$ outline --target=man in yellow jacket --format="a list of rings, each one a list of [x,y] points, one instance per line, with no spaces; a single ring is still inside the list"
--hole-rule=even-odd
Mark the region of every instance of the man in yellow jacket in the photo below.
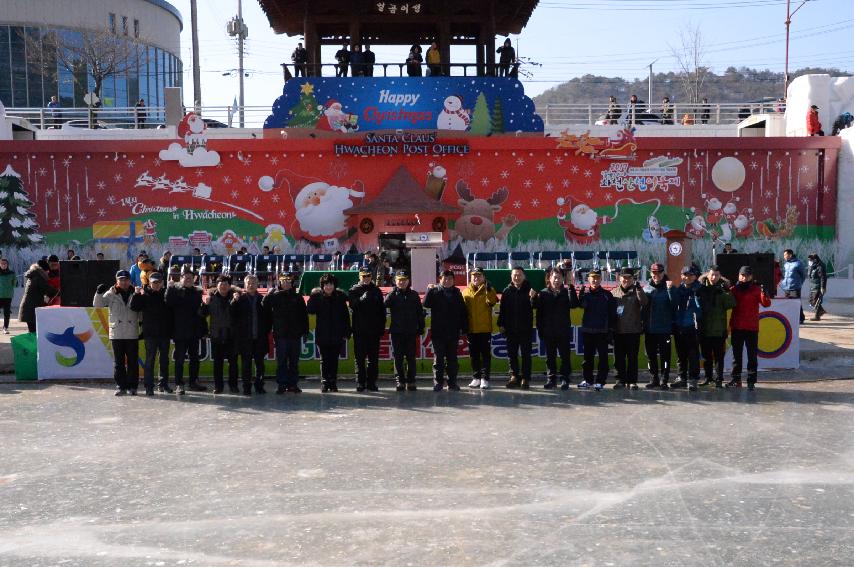
[[[489,389],[491,359],[491,339],[493,328],[493,307],[498,301],[496,292],[486,280],[482,269],[474,268],[470,273],[470,283],[464,291],[463,295],[468,317],[468,340],[473,379],[469,386],[471,388]]]

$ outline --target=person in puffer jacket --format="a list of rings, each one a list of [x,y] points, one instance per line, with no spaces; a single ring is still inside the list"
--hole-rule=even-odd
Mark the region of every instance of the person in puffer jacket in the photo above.
[[[438,285],[430,283],[423,303],[424,307],[430,309],[431,317],[431,339],[434,355],[433,371],[434,375],[434,391],[439,392],[444,389],[446,375],[449,392],[461,390],[457,382],[458,372],[458,361],[457,352],[460,336],[468,332],[468,317],[462,294],[454,284],[454,270],[443,270]]]
[[[702,309],[702,323],[700,333],[700,342],[704,373],[704,379],[699,385],[707,385],[713,380],[717,388],[723,388],[723,368],[726,340],[728,332],[727,325],[727,312],[735,306],[735,299],[729,292],[730,282],[721,276],[718,266],[712,265],[700,279],[701,286],[698,292]]]
[[[759,306],[768,307],[772,304],[764,289],[753,281],[752,269],[748,266],[742,266],[739,271],[739,282],[731,288],[731,293],[735,299],[735,306],[730,317],[731,339],[733,357],[732,380],[726,384],[728,388],[741,388],[741,376],[743,353],[746,346],[747,354],[747,384],[749,390],[753,390],[757,379],[758,360]]]
[[[395,276],[395,288],[384,298],[384,305],[388,308],[390,316],[389,332],[391,336],[396,380],[396,391],[400,392],[406,390],[413,391],[417,390],[415,379],[416,375],[416,343],[424,332],[425,326],[425,317],[419,294],[411,288],[410,276],[408,270],[399,270]]]
[[[526,278],[526,274],[523,268],[516,266],[511,271],[511,282],[502,292],[499,309],[498,324],[499,330],[505,335],[510,368],[510,376],[505,386],[509,388],[517,388],[528,389],[531,378],[531,340],[533,328],[533,313],[532,298],[537,297],[537,293],[533,290]],[[519,356],[520,352],[522,362],[520,370],[519,363]]]
[[[138,341],[139,337],[139,313],[131,309],[130,302],[135,290],[131,286],[130,273],[125,270],[121,270],[116,273],[116,285],[109,288],[106,283],[99,286],[93,299],[93,306],[97,308],[109,308],[109,335],[114,355],[114,379],[116,383],[116,396],[121,396],[127,394],[136,395],[139,383]]]
[[[615,367],[617,371],[617,379],[613,389],[629,388],[637,390],[638,370],[638,357],[640,342],[640,337],[643,331],[643,318],[642,313],[649,301],[647,296],[641,287],[635,283],[634,272],[631,268],[623,268],[620,272],[620,284],[612,292],[616,302],[617,316],[614,343]]]
[[[352,334],[350,312],[347,306],[347,295],[341,290],[337,288],[338,282],[337,278],[332,274],[326,273],[319,279],[319,287],[312,290],[307,303],[307,313],[316,315],[315,334],[315,340],[321,355],[321,393],[338,392],[337,380],[339,356],[343,346]]]
[[[594,358],[598,355],[598,367],[594,387],[596,391],[601,391],[606,382],[609,369],[608,354],[608,345],[613,338],[613,334],[616,327],[616,303],[611,293],[601,287],[601,271],[593,269],[588,274],[589,291],[582,286],[579,300],[584,310],[581,330],[584,343],[583,381],[578,384],[578,388],[589,388],[594,381],[593,376]]]
[[[532,296],[532,302],[537,314],[537,328],[540,339],[544,342],[546,349],[547,380],[544,389],[553,389],[557,387],[557,375],[560,374],[560,389],[568,390],[571,379],[571,342],[572,328],[570,310],[581,306],[573,285],[563,286],[564,275],[560,267],[551,267],[547,275],[547,286]],[[560,369],[557,365],[558,354],[561,360]]]
[[[671,385],[670,388],[683,388],[687,387],[689,391],[697,391],[700,371],[699,366],[699,349],[698,328],[702,321],[702,308],[699,295],[700,283],[698,282],[699,270],[696,266],[692,265],[682,268],[682,283],[677,289],[675,293],[677,301],[677,315],[675,323],[674,334],[677,352],[679,379]]]
[[[158,272],[153,272],[149,278],[149,285],[142,288],[138,288],[130,300],[130,308],[140,313],[142,317],[142,328],[145,348],[144,377],[144,384],[146,391],[146,395],[151,396],[154,392],[154,379],[155,363],[159,356],[159,378],[158,387],[159,391],[169,393],[173,391],[168,385],[169,377],[169,356],[172,315],[165,301],[166,290],[163,286],[163,276]]]
[[[491,371],[491,340],[493,328],[493,307],[498,301],[497,295],[491,284],[487,281],[481,268],[474,268],[470,273],[470,283],[463,292],[463,296],[468,314],[468,340],[473,378],[469,385],[470,388],[488,389]]]
[[[671,345],[671,337],[677,313],[676,291],[671,280],[666,276],[664,264],[659,263],[653,263],[650,268],[651,278],[644,291],[650,299],[644,313],[645,341],[645,347],[650,375],[650,381],[644,388],[651,389],[660,388],[664,390],[669,389],[670,362],[672,354]]]

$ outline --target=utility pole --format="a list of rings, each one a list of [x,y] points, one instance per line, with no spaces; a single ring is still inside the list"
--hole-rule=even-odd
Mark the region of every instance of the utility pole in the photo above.
[[[197,0],[191,0],[191,21],[192,43],[192,53],[193,93],[193,100],[194,110],[197,115],[201,113],[201,85],[200,76],[199,53],[198,24],[198,17]]]
[[[227,31],[230,36],[237,37],[238,43],[238,52],[239,62],[238,66],[239,80],[239,127],[243,129],[245,125],[244,104],[244,42],[248,35],[248,28],[244,22],[242,16],[242,0],[238,0],[238,15],[230,21],[227,26]]]
[[[649,70],[648,87],[648,97],[647,101],[648,107],[648,112],[652,112],[652,99],[653,77],[653,64],[659,59],[656,59],[648,65]]]
[[[789,82],[789,47],[791,18],[810,0],[803,0],[794,11],[791,11],[791,0],[787,0],[787,15],[785,23],[786,29],[785,67],[784,74],[783,98],[787,98],[787,89]]]

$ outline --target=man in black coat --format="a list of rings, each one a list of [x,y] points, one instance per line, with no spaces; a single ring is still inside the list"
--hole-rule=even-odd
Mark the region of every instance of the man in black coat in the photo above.
[[[434,376],[434,391],[438,392],[443,390],[445,373],[447,373],[447,382],[448,390],[461,390],[457,383],[458,369],[457,351],[461,334],[466,334],[468,330],[468,319],[466,307],[461,292],[454,284],[454,271],[446,270],[441,273],[440,286],[430,284],[424,300],[424,307],[431,309],[431,335],[434,358],[433,368]]]
[[[149,277],[149,285],[139,289],[131,298],[129,306],[132,310],[142,313],[142,330],[145,348],[144,379],[146,395],[151,396],[154,392],[154,372],[155,362],[159,354],[159,372],[158,391],[169,393],[173,392],[168,383],[169,379],[169,351],[171,340],[172,315],[166,303],[165,298],[166,291],[164,287],[163,276],[160,272],[153,272]]]
[[[229,366],[229,374],[228,381],[230,392],[235,394],[239,392],[238,385],[238,374],[237,351],[235,341],[236,337],[233,312],[231,302],[237,290],[231,286],[231,280],[228,276],[220,275],[216,281],[217,287],[204,296],[200,311],[201,317],[209,317],[209,332],[214,379],[214,394],[222,394],[224,385],[223,374],[224,363],[227,359]],[[251,395],[251,383],[244,382],[243,395]]]
[[[232,313],[237,341],[237,353],[241,363],[241,374],[244,390],[250,389],[253,382],[252,368],[254,363],[255,370],[254,383],[256,393],[265,394],[264,383],[265,364],[264,359],[269,349],[268,335],[269,329],[268,320],[262,306],[262,298],[258,291],[258,278],[252,274],[244,276],[244,290],[237,289],[232,302]]]
[[[193,391],[206,391],[206,387],[198,383],[200,338],[207,334],[204,318],[200,315],[199,310],[202,303],[202,290],[194,285],[195,275],[189,267],[181,273],[180,285],[170,285],[165,294],[166,303],[172,313],[172,338],[175,343],[174,357],[175,361],[175,381],[178,394],[184,394],[183,379],[183,364],[185,359],[189,357],[189,389]]]
[[[526,278],[526,274],[523,268],[516,266],[511,271],[511,282],[502,293],[499,306],[498,327],[506,339],[507,351],[511,372],[506,387],[528,389],[531,377],[531,340],[533,328],[533,310],[532,301],[538,294],[533,290]],[[519,357],[520,351],[522,360],[521,373],[519,365]]]
[[[366,265],[359,270],[359,283],[351,287],[348,294],[348,300],[353,315],[354,347],[357,372],[357,391],[362,392],[366,389],[377,392],[378,364],[380,341],[385,331],[386,319],[386,309],[383,303],[384,299],[381,290],[372,282],[373,272],[370,266]]]
[[[547,286],[535,295],[531,293],[534,307],[537,311],[537,327],[540,338],[545,342],[548,374],[544,388],[554,390],[557,386],[557,375],[558,371],[556,357],[559,352],[561,359],[559,372],[561,377],[560,386],[561,390],[567,390],[571,381],[571,336],[572,332],[570,310],[579,306],[579,300],[573,285],[563,286],[563,273],[557,268],[552,268],[547,275]]]
[[[347,307],[347,297],[345,293],[337,288],[337,278],[332,274],[324,274],[319,281],[320,286],[312,291],[307,304],[307,313],[316,315],[315,340],[321,355],[321,393],[338,391],[337,383],[338,361],[343,344],[350,336],[352,331],[349,311]]]
[[[396,379],[396,388],[398,392],[406,390],[413,391],[417,389],[415,381],[416,371],[416,340],[423,334],[425,326],[424,314],[419,294],[411,288],[409,272],[405,270],[400,270],[395,277],[395,288],[385,297],[384,304],[389,310],[391,318],[389,329],[391,335]]]
[[[266,295],[262,301],[262,306],[272,325],[277,357],[277,369],[276,378],[278,387],[276,393],[281,395],[287,392],[300,393],[301,389],[298,386],[299,373],[298,368],[303,338],[309,331],[308,313],[302,296],[293,289],[293,274],[289,272],[280,276],[278,289]]]

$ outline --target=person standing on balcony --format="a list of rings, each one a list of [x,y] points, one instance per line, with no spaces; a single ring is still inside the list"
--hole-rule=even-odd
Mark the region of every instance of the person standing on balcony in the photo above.
[[[701,124],[708,124],[710,117],[710,113],[711,107],[709,103],[707,98],[704,97],[702,100],[701,111]]]
[[[307,50],[304,48],[302,43],[298,43],[298,45],[293,52],[291,56],[292,61],[294,64],[294,77],[302,76],[306,77],[306,66],[308,59],[307,54]]]
[[[421,45],[414,44],[412,47],[406,60],[407,75],[411,77],[418,77],[422,76],[421,64],[423,61]]]
[[[499,76],[505,77],[510,75],[510,66],[516,63],[516,58],[515,51],[509,38],[506,38],[502,46],[495,51],[500,55],[498,68],[499,72]]]
[[[610,95],[609,100],[608,109],[606,115],[606,119],[609,124],[617,124],[618,120],[622,114],[622,110],[617,101],[616,96]]]
[[[426,58],[429,74],[431,76],[442,76],[442,63],[441,54],[439,50],[437,42],[433,41],[427,51]]]
[[[364,54],[362,53],[362,49],[360,45],[355,45],[351,54],[350,60],[351,76],[355,77],[360,76],[364,76]]]
[[[136,125],[137,128],[141,129],[145,128],[145,124],[147,116],[146,105],[144,99],[141,97],[135,105]]]
[[[60,103],[55,95],[51,97],[50,101],[47,105],[47,108],[50,109],[50,115],[51,119],[49,123],[49,127],[54,128],[59,128],[61,123],[60,116],[61,118]]]
[[[349,44],[345,41],[340,49],[336,52],[335,57],[337,62],[336,77],[347,77],[351,54],[349,50]]]
[[[374,68],[376,56],[374,52],[370,48],[370,44],[365,44],[363,55],[364,59],[364,66],[365,76],[373,77],[374,72]]]
[[[634,126],[636,123],[638,118],[638,114],[643,113],[643,107],[644,101],[638,99],[637,95],[631,94],[629,102],[627,106],[626,121],[629,126]]]
[[[674,124],[674,109],[670,101],[669,97],[666,96],[662,98],[662,103],[660,112],[661,116],[660,118],[661,124],[666,125],[670,125]]]

